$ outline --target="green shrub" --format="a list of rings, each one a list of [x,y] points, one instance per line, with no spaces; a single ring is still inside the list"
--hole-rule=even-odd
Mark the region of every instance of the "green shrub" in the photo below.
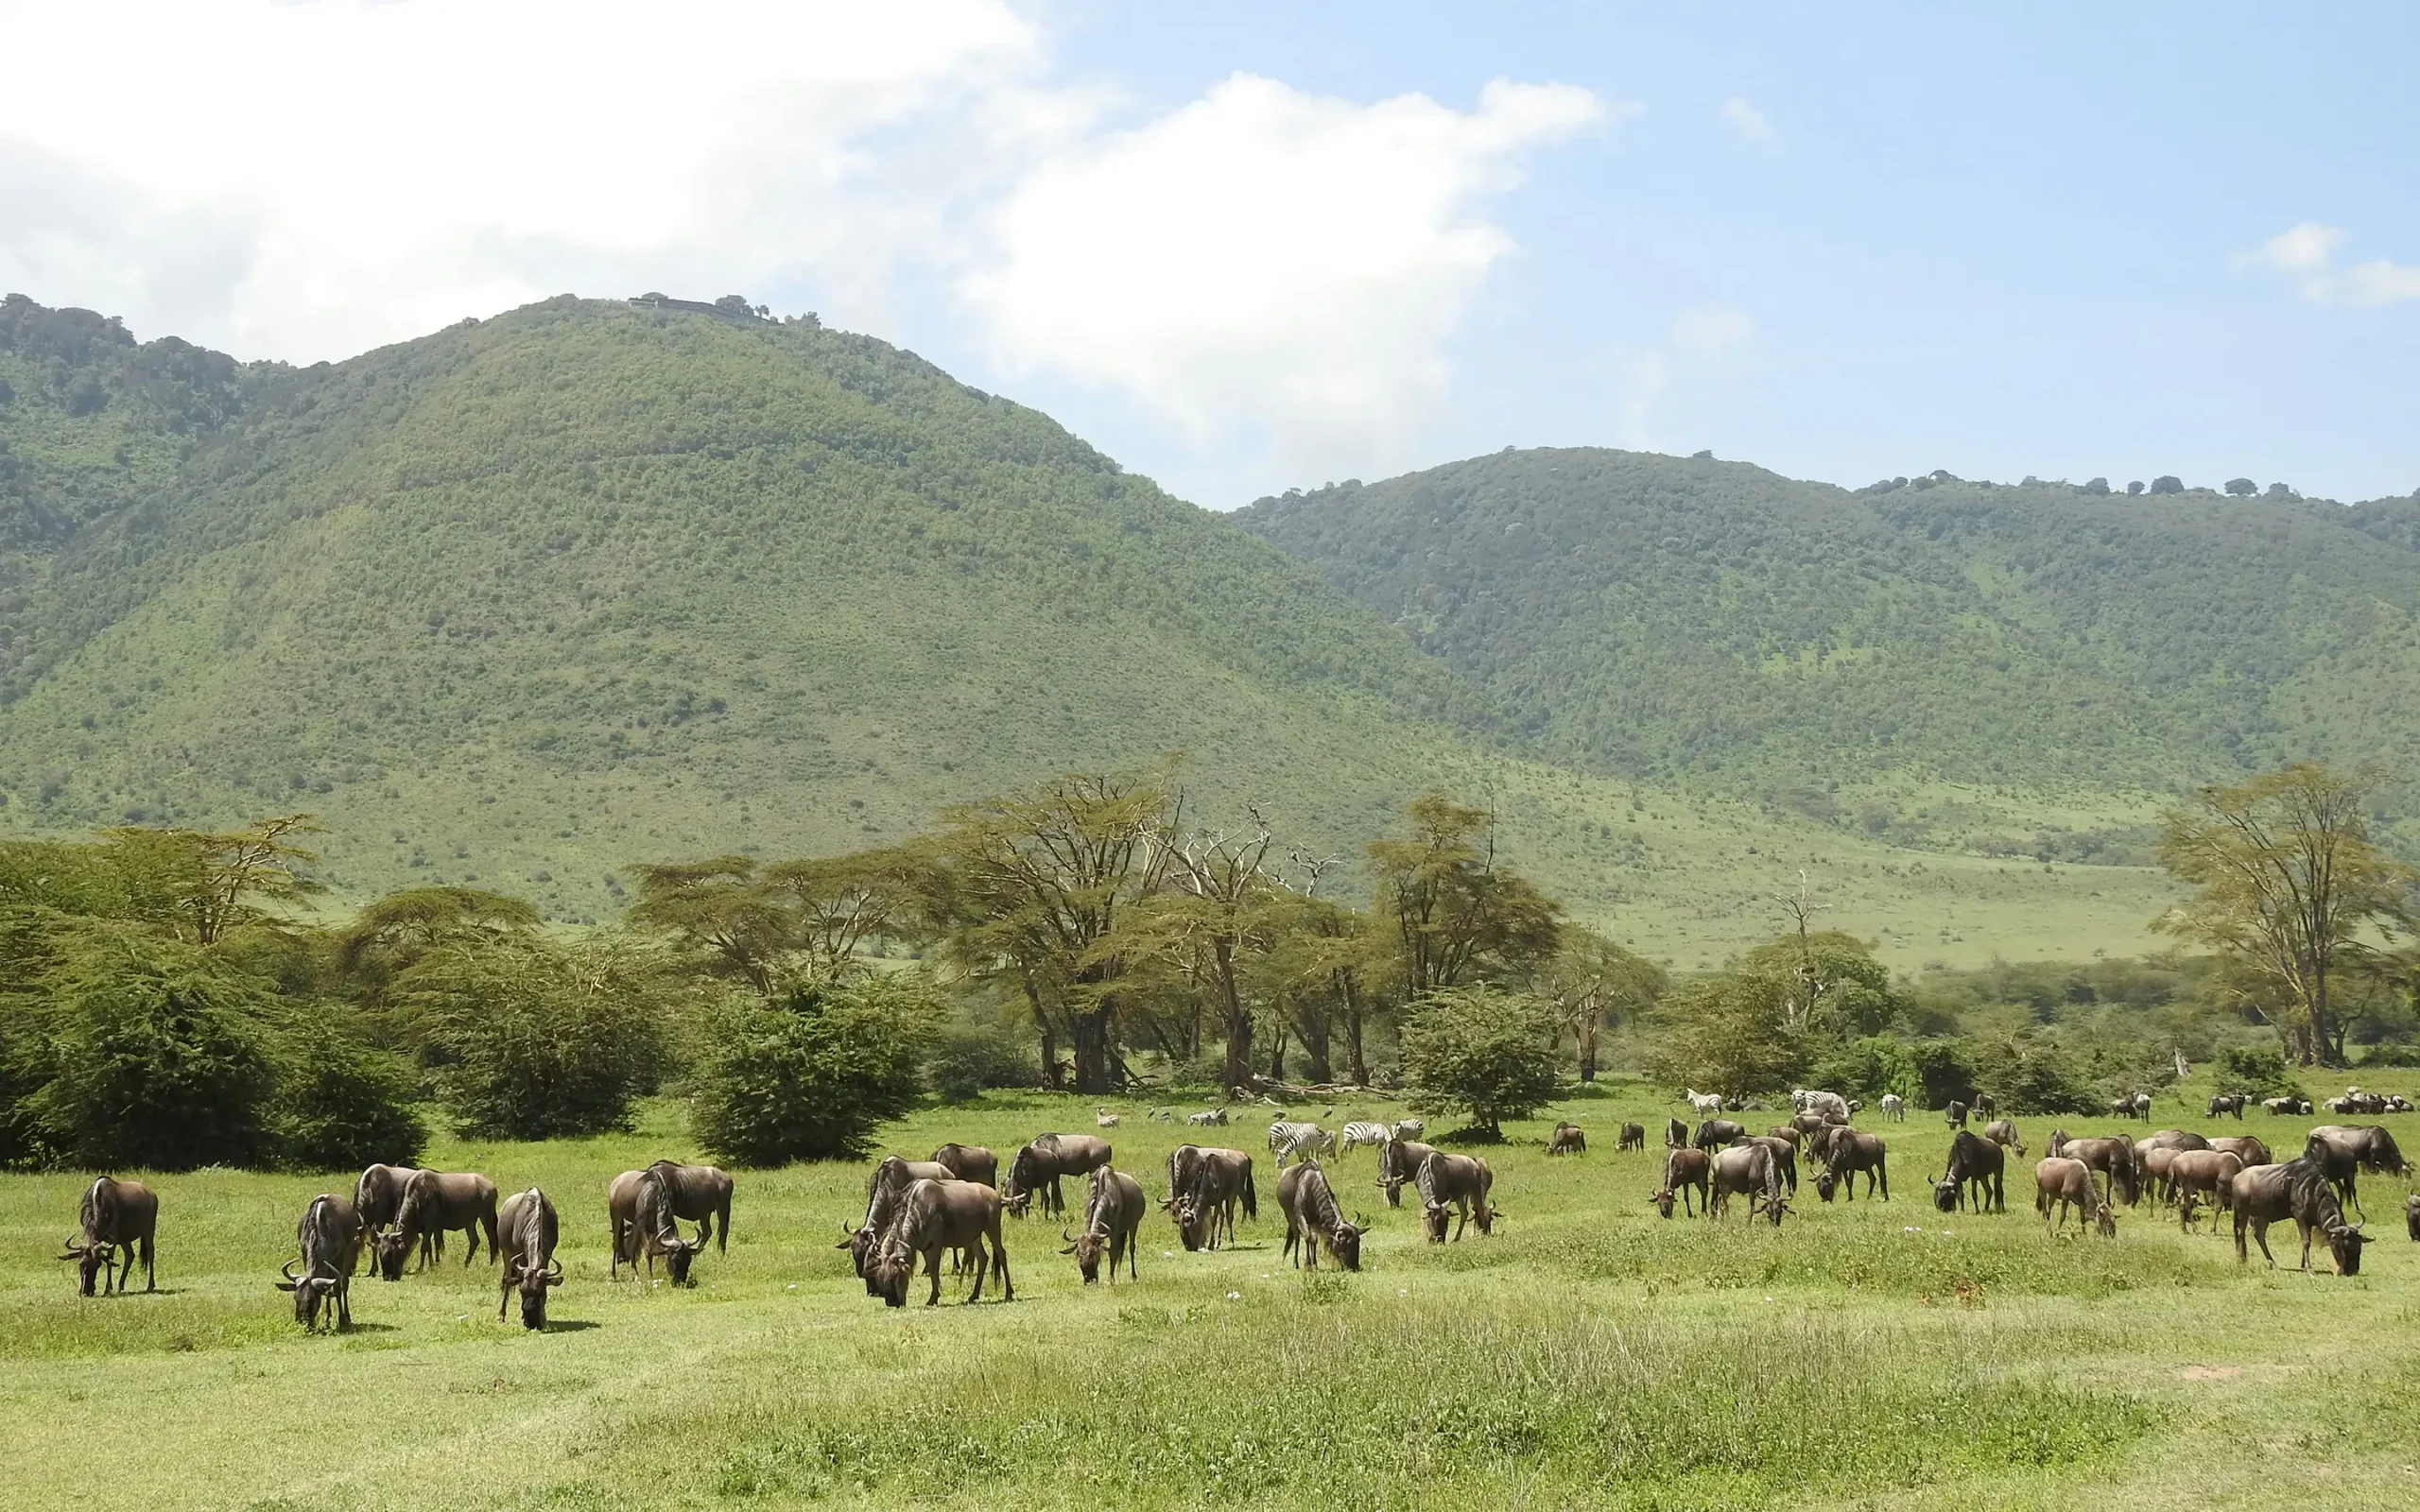
[[[917,1095],[924,1058],[944,1009],[928,980],[918,974],[902,973],[842,986],[807,988],[776,1005],[752,1001],[721,1022],[695,1079],[693,1125],[699,1142],[719,1160],[742,1166],[774,1166],[800,1160],[856,1160],[869,1154],[876,1126],[909,1110]]]
[[[1925,1079],[1916,1057],[1906,1042],[1891,1036],[1873,1036],[1852,1041],[1816,1062],[1809,1073],[1810,1085],[1873,1103],[1886,1093],[1895,1093],[1916,1106],[1925,1106]]]
[[[413,1085],[404,1067],[390,1055],[363,1047],[334,1027],[313,1023],[289,1035],[270,1119],[273,1153],[279,1165],[304,1171],[349,1170],[373,1163],[416,1164],[427,1135],[412,1104]]]
[[[1656,1013],[1658,1022],[1670,1026],[1661,1045],[1650,1056],[1650,1068],[1656,1078],[1677,1089],[1686,1087],[1735,1096],[1776,1093],[1806,1083],[1819,1041],[1785,1026],[1790,984],[1769,975],[1743,971],[1726,971],[1684,987],[1667,998]]]
[[[1977,1085],[1992,1092],[2002,1111],[2010,1113],[2091,1113],[2102,1110],[2105,1102],[2094,1090],[2079,1058],[2048,1036],[2030,1034],[2000,1040],[1970,1042]]]
[[[2216,1063],[2221,1091],[2242,1091],[2256,1098],[2307,1095],[2294,1078],[2280,1051],[2271,1046],[2233,1046],[2221,1051]],[[2372,1063],[2395,1063],[2380,1062],[2375,1051],[2369,1059]]]
[[[985,1090],[1028,1087],[1037,1079],[1037,1056],[1027,1043],[1000,1026],[959,1026],[951,1027],[937,1036],[927,1059],[926,1074],[936,1092],[947,1103],[968,1103]]]
[[[1502,1119],[1526,1117],[1560,1094],[1562,1061],[1554,1044],[1562,1018],[1551,1005],[1532,995],[1479,987],[1442,990],[1413,1005],[1399,1030],[1405,1077],[1414,1091],[1409,1100],[1414,1109],[1431,1114],[1464,1108],[1476,1126],[1495,1133]]]

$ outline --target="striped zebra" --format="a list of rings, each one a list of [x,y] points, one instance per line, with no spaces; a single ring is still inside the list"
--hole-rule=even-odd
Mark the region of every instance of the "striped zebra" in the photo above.
[[[1271,1124],[1269,1130],[1268,1146],[1274,1158],[1278,1169],[1283,1170],[1289,1158],[1334,1151],[1334,1137],[1314,1123],[1279,1121]]]
[[[1365,1145],[1382,1149],[1394,1136],[1388,1125],[1365,1121],[1352,1121],[1343,1125],[1336,1151],[1340,1159],[1357,1146]]]

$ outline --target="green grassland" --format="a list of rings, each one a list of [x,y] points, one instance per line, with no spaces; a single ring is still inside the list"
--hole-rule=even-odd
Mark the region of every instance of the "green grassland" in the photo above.
[[[1363,1274],[1296,1276],[1279,1257],[1273,1175],[1260,1160],[1261,1215],[1226,1252],[1186,1256],[1157,1214],[1146,1225],[1139,1282],[1083,1288],[1044,1220],[1009,1226],[1016,1301],[965,1306],[946,1275],[940,1308],[889,1312],[866,1297],[833,1245],[861,1207],[865,1168],[832,1164],[741,1175],[730,1254],[704,1257],[694,1291],[606,1278],[602,1191],[614,1172],[686,1148],[671,1107],[652,1104],[640,1134],[535,1145],[438,1143],[430,1163],[486,1170],[508,1190],[542,1182],[563,1208],[567,1275],[545,1335],[495,1322],[494,1270],[458,1263],[392,1285],[356,1281],[352,1335],[304,1338],[271,1283],[302,1205],[347,1178],[211,1172],[162,1178],[161,1296],[79,1300],[55,1253],[82,1180],[69,1175],[0,1177],[0,1503],[296,1509],[784,1505],[1770,1507],[2263,1507],[2312,1486],[2357,1504],[2402,1504],[2420,1493],[2406,1404],[2420,1383],[2420,1254],[2394,1221],[2400,1187],[2364,1181],[2379,1235],[2358,1279],[2238,1267],[2228,1243],[2136,1210],[2113,1243],[2046,1236],[2031,1211],[2030,1161],[2017,1162],[2007,1216],[1940,1215],[1923,1199],[1947,1136],[1927,1114],[1888,1127],[1894,1201],[1821,1205],[1807,1190],[1785,1226],[1655,1218],[1646,1200],[1661,1153],[1615,1154],[1615,1128],[1683,1109],[1619,1086],[1514,1126],[1494,1160],[1505,1220],[1495,1235],[1433,1247],[1371,1191],[1368,1151],[1335,1163],[1340,1192],[1377,1220]],[[1090,1108],[1036,1095],[923,1112],[889,1131],[886,1147],[919,1157],[947,1137],[1008,1147],[1047,1127],[1089,1126]],[[1184,1136],[1126,1105],[1117,1159],[1157,1195],[1166,1152]],[[1537,1146],[1557,1113],[1582,1121],[1595,1148],[1550,1161]],[[2256,1114],[2243,1126],[2277,1141],[2300,1132]],[[1400,1111],[1376,1102],[1336,1108],[1336,1119]],[[2159,1124],[2202,1125],[2163,1101]],[[1253,1147],[1256,1122],[1219,1136]]]

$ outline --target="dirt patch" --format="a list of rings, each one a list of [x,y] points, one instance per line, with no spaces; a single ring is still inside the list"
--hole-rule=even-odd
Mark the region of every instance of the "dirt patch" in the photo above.
[[[2178,1379],[2194,1382],[2219,1381],[2237,1377],[2242,1373],[2241,1367],[2189,1365],[2177,1370]]]

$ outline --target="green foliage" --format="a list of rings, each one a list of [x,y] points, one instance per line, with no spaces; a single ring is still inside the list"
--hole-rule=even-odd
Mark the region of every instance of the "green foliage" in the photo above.
[[[1891,1036],[1872,1036],[1846,1043],[1817,1060],[1808,1073],[1810,1085],[1873,1103],[1886,1093],[1895,1093],[1915,1107],[1936,1106],[1927,1095],[1925,1073],[1913,1047],[1909,1042]]]
[[[1769,1095],[1804,1083],[1823,1041],[1790,1022],[1791,985],[1784,979],[1762,973],[1728,971],[1684,985],[1668,995],[1655,1016],[1665,1032],[1648,1059],[1651,1074],[1674,1088],[1688,1086],[1734,1096]]]
[[[1366,847],[1375,880],[1374,916],[1395,935],[1401,956],[1398,970],[1407,993],[1413,998],[1470,982],[1521,980],[1553,958],[1559,942],[1559,907],[1539,887],[1497,858],[1495,816],[1433,790],[1413,800],[1407,812],[1409,834],[1373,841]]]
[[[441,1100],[458,1129],[467,1135],[527,1139],[595,1133],[627,1126],[634,1098],[654,1087],[665,1068],[668,994],[658,959],[631,944],[602,938],[567,947],[535,936],[506,936],[483,945],[451,943],[431,951],[395,978],[393,998],[413,1027]]]
[[[995,1025],[959,1025],[937,1034],[926,1061],[926,1074],[936,1093],[947,1103],[969,1103],[984,1091],[1032,1086],[1037,1079],[1037,1062],[1031,1048],[1007,1030]]]
[[[392,1056],[358,1045],[339,1028],[316,1019],[290,1031],[277,1074],[277,1089],[269,1118],[269,1148],[278,1163],[299,1171],[354,1171],[370,1163],[417,1164],[427,1136],[413,1104],[412,1079]]]
[[[1976,1040],[1971,1047],[1974,1085],[1992,1093],[2005,1113],[2094,1114],[2103,1111],[2106,1100],[2089,1080],[2089,1069],[2051,1037],[2035,1031],[2002,1039]]]
[[[913,1107],[925,1057],[945,1008],[924,977],[904,973],[868,977],[850,985],[803,989],[780,1004],[755,1004],[731,1011],[695,1076],[694,1125],[697,1137],[717,1158],[743,1166],[776,1166],[802,1160],[856,1160],[870,1152],[876,1128]]]
[[[2273,1046],[2231,1046],[2222,1051],[2217,1059],[2217,1076],[2222,1091],[2244,1092],[2256,1098],[2308,1095],[2293,1075],[2281,1053]]]
[[[1466,1110],[1473,1124],[1494,1133],[1504,1119],[1525,1117],[1555,1097],[1561,1084],[1561,1061],[1553,1044],[1563,1019],[1551,1004],[1530,994],[1479,986],[1445,988],[1410,1005],[1399,1030],[1404,1071],[1414,1108],[1426,1112]]]

